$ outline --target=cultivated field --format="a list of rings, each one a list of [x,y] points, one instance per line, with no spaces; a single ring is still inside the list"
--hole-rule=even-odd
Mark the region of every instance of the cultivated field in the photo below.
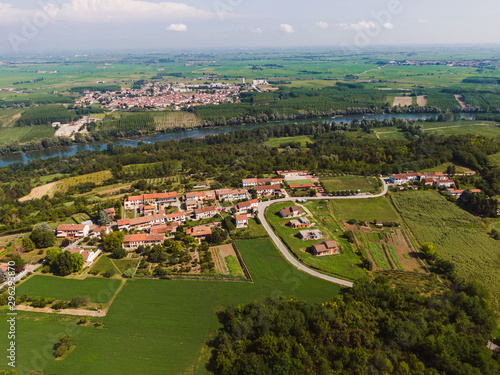
[[[263,143],[270,147],[281,147],[281,145],[292,143],[299,143],[301,147],[305,147],[307,144],[312,143],[311,139],[307,136],[296,136],[292,137],[288,137],[272,138]]]
[[[354,176],[348,176],[344,177],[328,177],[320,178],[320,182],[327,191],[339,191],[352,190],[356,191],[367,192],[375,190],[379,190],[378,189],[377,179],[373,178]]]
[[[53,182],[48,184],[47,184],[33,188],[30,193],[30,194],[26,196],[19,199],[20,202],[22,202],[35,199],[40,199],[44,196],[47,195],[51,196],[53,192],[53,190],[59,182]]]
[[[6,127],[0,128],[0,144],[12,143],[16,141],[20,143],[25,143],[36,139],[45,138],[52,138],[55,134],[55,129],[49,126],[45,125],[35,125],[37,126],[23,127]]]
[[[427,104],[427,99],[425,95],[421,95],[416,97],[416,101],[418,106],[426,106]]]
[[[104,329],[87,326],[77,326],[78,317],[19,312],[17,333],[18,341],[24,343],[18,346],[17,359],[19,364],[25,366],[22,374],[38,369],[46,373],[62,374],[99,375],[141,373],[150,375],[179,374],[206,374],[205,366],[210,354],[205,343],[220,326],[216,313],[226,306],[249,302],[261,296],[292,296],[312,302],[330,301],[340,291],[338,286],[309,276],[298,271],[284,260],[268,239],[262,240],[238,241],[238,247],[254,279],[254,283],[242,282],[232,282],[168,280],[129,280],[117,296],[106,317],[92,320],[104,322]],[[51,356],[43,356],[43,361],[37,361],[37,354],[46,348],[48,352],[53,353],[52,347],[59,337],[65,335],[65,329],[70,329],[76,346],[75,350],[62,361],[57,361]],[[0,322],[0,329],[7,329],[5,319]],[[6,334],[0,340],[1,345],[6,345]],[[95,278],[100,281],[110,282],[106,279]],[[60,279],[64,283],[71,280]]]
[[[66,279],[58,277],[41,275],[35,275],[18,287],[17,291],[19,295],[26,294],[30,296],[37,296],[70,301],[74,296],[89,296],[91,302],[102,303],[107,303],[111,299],[121,282],[117,280],[89,277],[83,280],[71,279]]]
[[[364,199],[359,199],[331,200],[329,203],[338,218],[339,214],[342,221],[346,221],[352,219],[371,222],[376,221],[388,221],[399,222],[400,218],[386,197],[378,197],[380,198]]]
[[[157,130],[161,131],[177,129],[187,129],[197,127],[201,125],[199,120],[195,114],[186,112],[176,111],[173,112],[169,111],[154,113],[154,118],[157,128]]]
[[[394,98],[393,107],[400,106],[404,107],[405,106],[411,106],[413,103],[413,97],[409,96],[397,96]]]
[[[477,280],[487,287],[492,295],[492,304],[497,311],[500,309],[500,244],[487,235],[480,220],[450,202],[435,192],[406,192],[392,195],[392,199],[396,207],[419,243],[432,242],[443,257],[456,263],[458,274],[468,280]]]

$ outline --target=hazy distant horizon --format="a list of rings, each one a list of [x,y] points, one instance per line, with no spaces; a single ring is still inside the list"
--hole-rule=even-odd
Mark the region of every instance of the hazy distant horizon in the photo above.
[[[264,48],[290,49],[311,47],[364,49],[377,46],[452,45],[500,44],[500,25],[497,20],[500,4],[492,0],[480,0],[471,5],[467,0],[442,0],[438,2],[429,0],[373,0],[368,2],[335,0],[329,1],[311,0],[306,3],[295,0],[276,0],[269,2],[262,0],[184,0],[177,2],[167,2],[159,0],[23,0],[0,0],[0,52],[18,54],[66,51],[168,50]]]

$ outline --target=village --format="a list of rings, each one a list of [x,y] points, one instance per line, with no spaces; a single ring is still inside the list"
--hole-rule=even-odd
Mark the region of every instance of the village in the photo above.
[[[175,110],[193,107],[200,105],[227,103],[233,103],[239,100],[240,86],[231,84],[219,83],[195,84],[152,82],[147,82],[142,85],[140,89],[128,88],[115,92],[97,92],[85,91],[84,96],[76,101],[76,104],[83,104],[87,105],[100,104],[110,109],[153,108],[164,108],[171,107]]]
[[[275,199],[288,200],[290,204],[278,207],[276,214],[282,219],[288,219],[280,224],[294,230],[293,235],[305,243],[312,241],[305,249],[311,254],[317,257],[340,254],[341,247],[331,234],[324,233],[306,207],[300,204],[308,201],[304,197],[325,198],[332,195],[326,193],[318,178],[304,170],[276,171],[276,177],[248,178],[242,179],[240,189],[224,188],[209,190],[202,190],[207,184],[195,185],[195,191],[189,191],[181,195],[174,191],[125,196],[119,217],[113,207],[104,209],[107,218],[104,225],[87,220],[79,224],[60,224],[54,232],[56,238],[66,240],[63,250],[82,255],[84,262],[82,269],[90,268],[95,262],[104,249],[99,244],[102,239],[112,233],[123,233],[120,246],[125,250],[128,258],[132,257],[156,246],[172,245],[173,241],[183,241],[184,246],[197,248],[206,243],[213,245],[212,236],[217,231],[217,238],[230,227],[237,230],[248,228],[250,221],[259,223],[257,216],[260,203]],[[451,177],[441,172],[414,173],[394,174],[385,179],[388,186],[395,191],[403,189],[436,188],[457,199],[464,190],[452,188],[455,184]],[[170,270],[179,271],[202,272],[200,261],[202,256],[197,253],[182,259],[180,268],[171,267]],[[381,228],[386,225],[381,221],[373,222],[374,228]],[[217,239],[216,244],[227,243],[227,234],[224,234],[224,241]],[[151,262],[150,270],[162,262]],[[354,192],[355,195],[366,196],[367,193]],[[474,189],[473,193],[481,190]]]

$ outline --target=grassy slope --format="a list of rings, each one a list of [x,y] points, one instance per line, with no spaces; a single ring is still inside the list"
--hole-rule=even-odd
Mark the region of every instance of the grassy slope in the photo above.
[[[10,127],[0,128],[0,144],[10,143],[17,141],[21,143],[25,143],[34,140],[34,139],[49,138],[53,137],[55,134],[55,129],[49,126],[45,125],[36,125],[38,126],[26,127]]]
[[[18,342],[23,344],[18,346],[18,362],[29,366],[34,358],[32,350],[41,351],[45,344],[48,354],[34,367],[43,369],[44,373],[84,375],[144,373],[151,374],[206,374],[204,366],[209,354],[204,345],[208,337],[219,327],[216,312],[225,306],[248,302],[260,296],[293,296],[313,302],[328,301],[340,291],[338,286],[307,276],[286,263],[268,239],[237,242],[239,249],[254,279],[254,283],[239,283],[151,280],[132,280],[127,282],[113,304],[107,317],[101,319],[105,324],[105,328],[78,327],[73,324],[66,325],[67,321],[76,322],[78,318],[58,317],[32,313],[21,313],[18,322]],[[51,355],[51,347],[59,337],[63,336],[66,328],[78,330],[72,334],[77,348],[63,361],[55,361]],[[5,320],[1,320],[0,326],[6,330]]]
[[[365,177],[353,176],[349,176],[345,177],[329,177],[320,179],[321,184],[327,189],[332,191],[343,190],[360,190],[364,192],[370,191],[377,187],[377,185],[372,184],[370,179]]]

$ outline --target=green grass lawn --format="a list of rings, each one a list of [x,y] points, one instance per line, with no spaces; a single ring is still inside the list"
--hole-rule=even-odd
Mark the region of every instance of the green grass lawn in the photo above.
[[[268,236],[266,231],[262,225],[256,223],[255,218],[248,218],[248,228],[244,228],[236,229],[230,233],[235,240],[240,239],[247,239],[260,238],[264,238]]]
[[[292,143],[300,143],[301,147],[305,147],[308,143],[312,143],[312,140],[307,136],[296,136],[292,137],[288,137],[272,138],[263,143],[271,147],[279,147],[283,144],[294,142]]]
[[[342,232],[335,232],[335,229],[340,229],[330,212],[314,214],[314,219],[309,218],[311,222],[317,223],[313,229],[320,229],[326,239],[333,239],[339,244],[342,250],[341,254],[318,257],[310,254],[310,246],[316,243],[321,243],[324,239],[311,241],[303,241],[295,236],[299,233],[299,229],[293,229],[285,224],[291,219],[284,219],[276,214],[282,208],[290,206],[290,203],[279,203],[269,207],[267,211],[267,218],[282,239],[288,246],[303,262],[342,277],[349,279],[356,279],[365,275],[365,272],[359,267],[360,261],[353,251],[350,244],[344,239],[339,237]],[[307,205],[311,211],[313,206]]]
[[[22,374],[28,374],[33,368],[43,370],[44,374],[104,375],[141,373],[150,375],[179,374],[206,374],[205,365],[210,353],[204,344],[220,326],[216,313],[226,306],[246,303],[262,296],[291,296],[317,303],[331,300],[340,290],[339,286],[312,277],[297,270],[286,262],[268,239],[237,241],[241,254],[254,279],[254,283],[240,282],[195,281],[175,280],[129,280],[118,295],[105,318],[92,318],[92,322],[100,319],[106,326],[101,330],[90,326],[81,327],[76,325],[78,317],[19,312],[17,324],[17,360]],[[70,333],[77,348],[62,361],[56,361],[52,355],[54,343],[63,335]],[[0,321],[0,329],[6,330],[6,319]],[[6,335],[2,335],[1,344],[6,345]],[[2,367],[6,368],[5,360]]]
[[[384,197],[378,197],[380,198],[360,199],[345,199],[331,200],[330,203],[334,211],[337,215],[340,214],[341,220],[346,221],[350,219],[354,219],[371,222],[374,220],[379,221],[390,221],[399,222],[400,219],[390,202]]]
[[[39,296],[48,298],[52,298],[70,301],[74,296],[89,296],[92,302],[103,303],[107,303],[111,298],[120,284],[120,281],[93,277],[88,277],[84,280],[72,279],[67,279],[59,277],[40,275],[35,275],[17,288],[18,295],[26,294],[30,296]]]
[[[31,141],[35,139],[44,138],[52,138],[55,134],[55,129],[49,126],[45,125],[35,125],[37,126],[25,127],[10,127],[0,128],[0,144],[12,143],[16,141],[20,143],[25,143]]]
[[[121,272],[122,273],[126,270],[130,268],[134,268],[138,265],[139,258],[125,258],[123,259],[113,259],[112,261],[118,268]]]
[[[344,177],[330,177],[320,178],[320,181],[324,188],[329,191],[356,190],[354,191],[360,190],[363,192],[371,191],[378,188],[377,182],[375,178],[362,177],[358,176],[348,176]]]
[[[498,153],[496,154],[490,155],[489,158],[494,165],[499,166],[500,166],[500,153]]]
[[[456,173],[474,173],[474,171],[466,167],[455,164],[455,163],[448,162],[439,165],[433,168],[427,168],[423,170],[420,171],[423,172],[445,172],[448,166],[453,165],[455,165]],[[491,158],[495,155],[493,155],[489,157]]]
[[[104,274],[106,271],[111,270],[117,273],[118,271],[114,265],[113,261],[106,255],[102,254],[99,258],[94,264],[91,269],[91,272],[96,272],[100,274]]]

